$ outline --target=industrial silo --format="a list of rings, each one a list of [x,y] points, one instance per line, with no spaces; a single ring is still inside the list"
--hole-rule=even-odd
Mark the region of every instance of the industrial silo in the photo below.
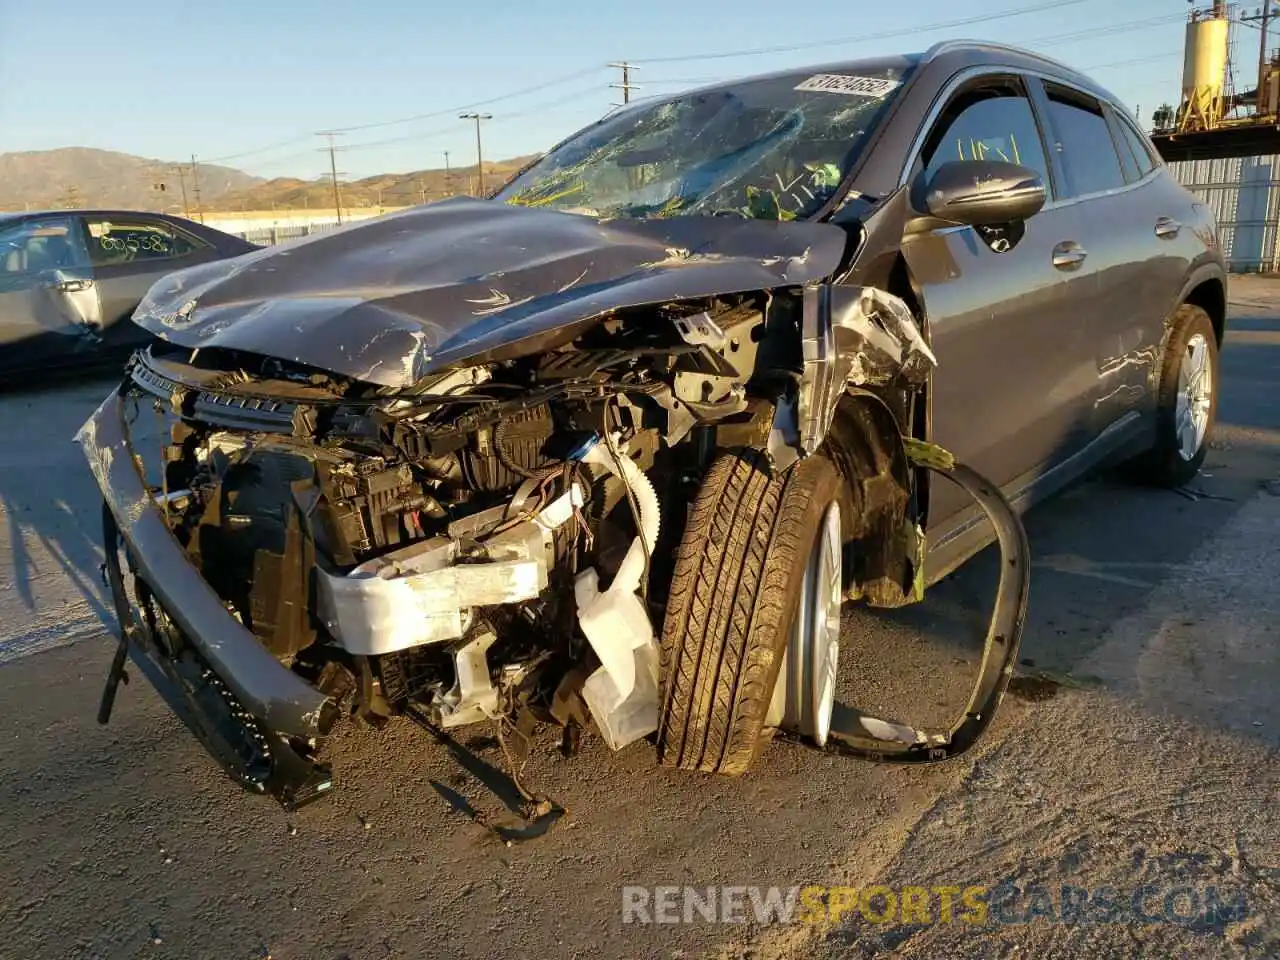
[[[1186,27],[1181,103],[1177,125],[1179,131],[1214,129],[1226,112],[1225,89],[1230,37],[1230,21],[1227,2],[1215,2],[1211,8],[1192,11]]]

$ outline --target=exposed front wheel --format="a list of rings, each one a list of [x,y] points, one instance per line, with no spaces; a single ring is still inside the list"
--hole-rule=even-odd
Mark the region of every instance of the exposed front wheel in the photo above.
[[[676,561],[661,645],[661,698],[658,737],[660,761],[689,770],[737,774],[747,771],[776,725],[795,727],[823,743],[830,725],[839,637],[841,531],[840,476],[830,461],[820,456],[807,458],[779,477],[769,469],[762,451],[744,450],[723,454],[710,467],[691,513]]]

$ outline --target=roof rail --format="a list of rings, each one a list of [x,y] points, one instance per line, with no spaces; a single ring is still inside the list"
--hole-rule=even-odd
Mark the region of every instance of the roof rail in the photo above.
[[[1037,60],[1073,74],[1082,76],[1081,71],[1063,62],[1034,51],[1008,44],[982,40],[953,39],[936,43],[927,49],[922,57],[928,62],[943,54],[955,50],[969,48],[982,48],[1015,54]]]

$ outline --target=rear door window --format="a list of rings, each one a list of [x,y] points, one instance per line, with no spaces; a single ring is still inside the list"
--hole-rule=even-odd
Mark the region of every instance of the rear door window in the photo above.
[[[1123,140],[1128,146],[1134,157],[1137,166],[1139,178],[1144,176],[1155,168],[1155,162],[1152,157],[1151,150],[1145,137],[1138,132],[1130,118],[1117,113],[1115,115],[1116,125],[1120,131]]]
[[[1096,99],[1069,88],[1045,83],[1045,91],[1048,98],[1049,122],[1053,132],[1054,148],[1060,156],[1067,180],[1063,197],[1078,197],[1123,187],[1128,182],[1102,107]]]
[[[110,266],[136,263],[142,265],[157,261],[181,259],[190,255],[203,246],[201,242],[163,222],[140,219],[88,219],[89,250],[95,266]]]
[[[1140,179],[1142,175],[1139,171],[1137,162],[1128,143],[1121,134],[1119,121],[1115,119],[1113,112],[1108,117],[1109,124],[1120,159],[1126,182],[1133,183]]]
[[[939,117],[925,142],[920,159],[928,177],[947,162],[978,160],[998,160],[1019,164],[1037,172],[1049,191],[1051,182],[1042,139],[1031,104],[1021,82],[1015,78],[985,78],[973,86],[959,92]]]

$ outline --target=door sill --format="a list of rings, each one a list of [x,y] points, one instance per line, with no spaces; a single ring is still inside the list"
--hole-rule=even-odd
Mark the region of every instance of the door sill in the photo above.
[[[1152,421],[1137,410],[1131,410],[1110,425],[1084,447],[1065,459],[1047,468],[1042,464],[1016,478],[1002,489],[1019,515],[1090,472],[1108,463],[1119,454],[1134,446],[1153,428]],[[938,535],[936,540],[930,544],[926,560],[926,584],[931,586],[951,573],[994,540],[994,531],[979,510],[971,507],[962,511]]]

